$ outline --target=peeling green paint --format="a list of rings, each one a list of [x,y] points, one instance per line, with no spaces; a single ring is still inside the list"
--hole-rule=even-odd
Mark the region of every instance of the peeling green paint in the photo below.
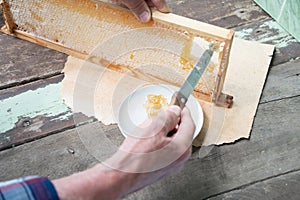
[[[300,1],[298,0],[255,0],[256,3],[261,7],[269,14],[286,30],[291,34],[299,41],[300,41]]]
[[[273,44],[278,48],[282,48],[287,46],[291,43],[293,42],[297,42],[296,39],[295,39],[285,30],[275,21],[267,21],[260,26],[260,28],[265,29],[267,28],[270,29],[276,30],[277,34],[275,35],[264,38],[263,38],[259,41],[263,43],[269,41],[273,41]]]
[[[63,120],[69,117],[72,113],[69,108],[65,105],[60,97],[60,93],[61,83],[57,83],[55,84],[50,84],[43,88],[39,88],[35,90],[30,90],[12,97],[6,99],[0,100],[0,133],[3,133],[14,128],[20,117],[28,117],[33,118],[37,116],[42,115],[49,117],[53,117],[58,116],[53,119]]]
[[[276,48],[282,48],[287,46],[292,43],[296,43],[297,41],[275,21],[271,20],[267,21],[265,21],[265,22],[255,29],[251,28],[247,28],[240,30],[235,31],[235,36],[239,38],[263,43],[267,43],[272,44],[276,46]],[[262,31],[258,33],[255,32],[258,31]]]
[[[244,39],[249,37],[253,31],[253,28],[247,28],[249,29],[245,29],[238,31],[235,32],[235,37],[237,37],[241,39]]]

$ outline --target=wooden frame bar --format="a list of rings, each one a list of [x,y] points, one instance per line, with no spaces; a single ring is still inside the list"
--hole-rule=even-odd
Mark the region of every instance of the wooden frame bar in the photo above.
[[[167,40],[179,44],[182,57],[175,61],[170,57],[159,58],[162,60],[167,60],[170,68],[175,69],[181,73],[184,77],[188,75],[189,70],[181,70],[186,63],[193,64],[197,61],[197,56],[192,55],[191,45],[195,43],[195,38],[208,43],[212,42],[219,45],[214,65],[211,67],[210,72],[205,72],[209,85],[203,81],[196,87],[194,95],[199,98],[228,108],[232,103],[232,96],[227,94],[223,94],[222,90],[225,79],[234,32],[229,30],[204,23],[173,14],[165,14],[153,11],[153,21],[144,24],[135,19],[131,12],[121,7],[105,3],[88,0],[51,0],[47,1],[39,0],[15,1],[9,0],[2,0],[1,4],[6,24],[0,31],[22,39],[68,54],[81,59],[87,59],[92,55],[95,48],[113,34],[120,34],[127,31],[149,28],[159,28],[162,30],[170,30],[178,34],[179,37],[171,36],[162,32],[156,33],[149,33],[149,38],[164,42]],[[159,79],[175,85],[181,85],[180,81],[171,79],[166,75],[146,73],[135,66],[128,66],[127,61],[117,63],[112,59],[102,58],[94,59],[113,64],[108,66],[103,65],[103,62],[97,63],[105,67],[109,67],[109,69],[127,73],[132,69],[132,71],[136,70],[145,75],[136,78],[145,77],[153,77],[153,83]],[[118,69],[110,66],[119,66]],[[112,47],[118,49],[117,45]]]

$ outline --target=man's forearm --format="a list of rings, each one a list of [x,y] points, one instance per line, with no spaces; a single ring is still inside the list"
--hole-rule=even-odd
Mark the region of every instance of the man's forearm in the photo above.
[[[135,183],[132,183],[134,174],[126,173],[111,169],[101,164],[99,164],[89,169],[82,172],[77,173],[65,178],[58,179],[53,181],[53,183],[61,200],[68,199],[116,199],[124,195],[129,188]]]

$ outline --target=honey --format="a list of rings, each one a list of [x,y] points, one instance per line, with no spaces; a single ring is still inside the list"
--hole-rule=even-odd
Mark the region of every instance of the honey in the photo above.
[[[135,57],[134,56],[133,54],[130,54],[130,58],[131,60]]]
[[[182,70],[188,70],[186,71],[192,70],[194,66],[193,66],[192,62],[198,58],[196,58],[193,56],[191,54],[192,48],[194,37],[193,35],[187,32],[186,31],[185,35],[188,36],[188,40],[185,43],[185,45],[181,53],[180,58],[180,63],[182,67]]]
[[[152,117],[157,116],[160,111],[164,108],[168,106],[167,99],[162,95],[149,94],[148,96],[147,94],[147,100],[144,106],[146,110],[148,117]]]

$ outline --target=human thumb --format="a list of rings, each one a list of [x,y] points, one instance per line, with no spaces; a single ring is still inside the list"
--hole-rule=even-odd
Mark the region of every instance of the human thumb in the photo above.
[[[123,4],[127,6],[136,16],[140,21],[144,22],[148,22],[151,18],[151,12],[148,5],[147,4],[145,0],[122,0]]]

